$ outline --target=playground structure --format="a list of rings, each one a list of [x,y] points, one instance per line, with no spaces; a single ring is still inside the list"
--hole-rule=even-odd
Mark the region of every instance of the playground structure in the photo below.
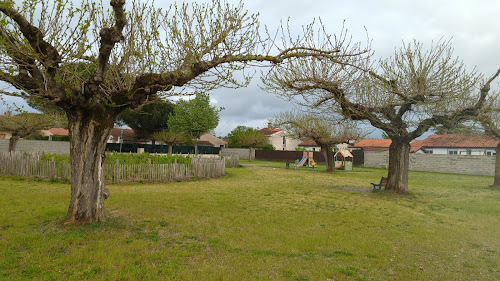
[[[335,169],[348,170],[352,170],[353,168],[353,155],[347,150],[339,150],[334,156],[335,165]]]
[[[304,150],[302,159],[294,164],[294,168],[300,167],[301,166],[314,167],[317,165],[313,158],[314,152],[312,151],[305,151]]]

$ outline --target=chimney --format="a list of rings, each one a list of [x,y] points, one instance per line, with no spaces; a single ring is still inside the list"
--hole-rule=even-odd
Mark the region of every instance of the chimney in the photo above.
[[[268,130],[271,131],[272,129],[272,124],[270,120],[268,123]]]

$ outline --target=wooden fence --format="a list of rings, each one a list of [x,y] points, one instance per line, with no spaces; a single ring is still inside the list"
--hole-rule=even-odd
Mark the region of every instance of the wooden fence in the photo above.
[[[239,166],[238,158],[229,157],[227,158],[193,158],[190,164],[180,164],[176,163],[168,164],[121,164],[117,162],[113,164],[109,163],[105,165],[105,178],[106,182],[161,182],[168,181],[185,180],[193,178],[219,177],[225,175],[225,169],[226,165]],[[31,178],[37,178],[66,180],[70,180],[70,167],[69,163],[62,163],[54,161],[41,161],[37,155],[7,154],[0,154],[0,175],[7,176],[17,176]]]

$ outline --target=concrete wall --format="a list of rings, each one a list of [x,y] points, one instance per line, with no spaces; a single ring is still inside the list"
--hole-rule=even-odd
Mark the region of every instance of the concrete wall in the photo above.
[[[19,140],[16,146],[16,151],[33,153],[34,152],[56,153],[61,154],[69,154],[70,149],[69,142],[59,141],[53,141],[31,140]],[[8,152],[9,140],[0,139],[0,152]]]
[[[244,159],[248,160],[249,154],[249,149],[245,148],[223,148],[221,149],[223,157],[224,156],[229,156],[238,155],[239,157],[239,159]],[[253,149],[252,152],[252,158],[255,159],[255,149]]]
[[[448,173],[465,174],[476,175],[493,176],[495,167],[495,156],[456,155],[417,154],[410,154],[410,170]],[[388,168],[389,155],[388,153],[378,152],[364,152],[364,167],[384,168]]]

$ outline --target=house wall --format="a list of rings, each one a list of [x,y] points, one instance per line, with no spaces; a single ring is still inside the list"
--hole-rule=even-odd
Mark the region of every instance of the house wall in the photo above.
[[[54,141],[32,140],[19,140],[16,146],[16,151],[32,153],[39,152],[52,153],[65,154],[69,154],[70,149],[69,142],[61,141]],[[5,140],[1,139],[0,142],[0,152],[8,152],[9,140]]]
[[[1,132],[0,130],[0,139],[10,139],[12,135],[10,134],[12,133],[6,132]]]
[[[468,155],[468,150],[470,150],[470,155],[488,155],[488,151],[490,155],[491,155],[495,153],[495,149],[475,148],[477,149],[471,148],[473,149],[459,148],[433,148],[427,150],[432,151],[432,154],[439,155],[450,154],[450,151],[457,151],[457,155]]]
[[[495,167],[495,156],[473,155],[447,155],[425,154],[410,154],[410,170],[446,173],[465,174],[476,175],[493,176]],[[388,168],[389,155],[388,153],[380,152],[370,152],[364,151],[364,167],[384,168]]]
[[[279,131],[281,132],[276,133],[269,137],[270,144],[274,146],[276,150],[279,150],[294,151],[302,141],[291,137],[284,131]],[[283,144],[283,136],[285,136],[285,144]]]

